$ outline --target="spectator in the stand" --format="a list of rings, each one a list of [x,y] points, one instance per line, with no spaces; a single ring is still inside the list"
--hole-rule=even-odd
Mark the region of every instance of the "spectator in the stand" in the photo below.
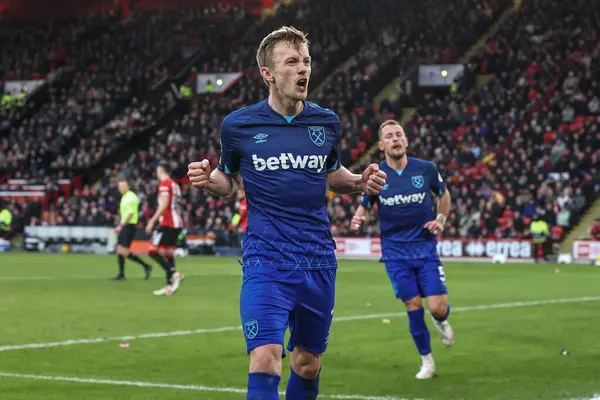
[[[537,2],[523,2],[481,52],[471,60],[469,72],[494,75],[486,86],[470,93],[471,86],[464,84],[454,97],[427,94],[405,128],[415,144],[415,156],[434,160],[445,177],[456,205],[447,220],[445,234],[450,237],[528,238],[530,222],[538,207],[556,235],[576,224],[598,192],[600,181],[600,118],[600,48],[594,15],[577,1],[546,0],[541,8]],[[372,130],[390,113],[398,115],[403,104],[389,101],[373,105],[373,86],[390,69],[394,77],[405,76],[413,64],[455,60],[512,1],[504,0],[460,0],[449,6],[441,0],[428,0],[408,8],[396,0],[385,0],[377,3],[340,0],[325,2],[306,0],[279,7],[277,15],[248,33],[248,37],[227,46],[228,51],[214,51],[217,56],[198,65],[198,72],[244,71],[242,79],[222,96],[201,96],[188,114],[152,137],[148,148],[133,155],[126,163],[113,165],[101,183],[90,183],[76,198],[54,204],[47,223],[114,225],[118,206],[116,184],[109,176],[127,171],[146,211],[153,207],[155,184],[144,171],[152,171],[160,159],[171,158],[176,164],[174,177],[183,177],[188,160],[208,158],[215,166],[220,149],[218,131],[223,116],[265,96],[260,76],[246,71],[255,58],[250,43],[272,24],[292,23],[309,27],[314,47],[323,60],[314,60],[314,70],[330,76],[313,94],[318,102],[338,112],[341,122],[340,152],[343,163],[359,169],[371,160],[363,154],[376,138]],[[12,137],[0,139],[0,166],[13,166],[17,174],[26,175],[16,168],[23,165],[40,171],[45,152],[70,139],[77,146],[53,160],[56,167],[88,166],[114,146],[121,144],[159,117],[169,107],[148,104],[142,99],[123,108],[115,118],[104,118],[116,96],[102,97],[102,93],[123,91],[101,77],[107,66],[100,65],[96,71],[78,72],[85,91],[80,93],[58,87],[43,111],[16,129]],[[186,228],[212,228],[231,225],[231,213],[226,209],[235,209],[235,198],[217,200],[183,184],[181,198]],[[357,196],[337,196],[330,200],[328,207],[334,235],[350,235],[348,216],[356,212]],[[80,124],[106,119],[108,124],[82,135]],[[399,15],[401,9],[402,28],[377,29]],[[350,61],[330,74],[339,54]],[[168,25],[168,19],[147,28],[153,33]],[[369,233],[377,236],[379,227],[374,219],[368,224]],[[467,23],[456,27],[457,15],[464,15]],[[9,57],[0,57],[0,64],[11,67]],[[150,210],[140,214],[144,222],[152,216]],[[426,21],[430,29],[423,33],[421,21]],[[127,28],[138,29],[134,19]],[[205,44],[219,50],[211,40]],[[345,55],[349,47],[354,55]],[[153,76],[160,71],[146,71]]]

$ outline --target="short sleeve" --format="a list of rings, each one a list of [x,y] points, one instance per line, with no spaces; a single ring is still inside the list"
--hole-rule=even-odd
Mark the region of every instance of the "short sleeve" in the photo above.
[[[340,125],[339,118],[336,117],[336,122],[333,124],[335,137],[334,138],[332,148],[327,159],[327,166],[328,172],[332,172],[338,170],[342,166],[340,158],[340,147],[339,149],[340,144],[341,130]]]
[[[432,163],[430,163],[429,174],[430,189],[439,196],[443,195],[446,190],[444,181],[436,166]]]
[[[138,211],[139,207],[139,200],[137,196],[133,194],[130,194],[125,200],[124,208],[125,208],[126,213],[134,213]]]
[[[360,205],[367,209],[371,209],[377,200],[377,196],[370,196],[364,193],[363,193],[361,197]]]
[[[221,153],[218,166],[218,169],[229,175],[239,172],[240,160],[240,155],[236,145],[237,141],[234,135],[234,131],[229,120],[229,117],[226,117],[221,126],[221,133],[220,137],[221,149]]]
[[[165,195],[170,196],[171,194],[171,189],[169,185],[166,185],[161,183],[159,186],[158,190],[159,196],[161,196]]]

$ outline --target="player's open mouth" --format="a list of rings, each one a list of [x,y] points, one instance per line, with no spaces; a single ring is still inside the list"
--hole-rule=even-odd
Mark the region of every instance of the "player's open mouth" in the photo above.
[[[296,84],[299,89],[302,90],[306,90],[307,85],[308,81],[308,79],[306,78],[302,78],[298,80]]]

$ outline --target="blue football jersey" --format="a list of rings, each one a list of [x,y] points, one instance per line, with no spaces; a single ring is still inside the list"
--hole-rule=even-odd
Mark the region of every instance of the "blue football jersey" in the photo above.
[[[408,162],[404,170],[394,170],[384,161],[379,164],[381,170],[387,173],[387,182],[383,189],[378,196],[369,196],[362,194],[361,205],[369,209],[377,202],[380,222],[382,255],[382,261],[417,259],[425,259],[437,256],[437,244],[436,237],[423,226],[435,218],[433,210],[432,192],[440,197],[445,191],[445,186],[442,178],[434,164],[424,160],[408,157]]]
[[[240,173],[244,183],[248,208],[248,224],[243,236],[243,267],[259,266],[280,269],[312,269],[337,268],[334,243],[329,227],[329,219],[326,207],[326,180],[328,172],[337,170],[340,166],[339,154],[340,122],[336,114],[313,103],[305,102],[302,112],[293,118],[280,115],[265,100],[261,102],[229,114],[223,121],[221,129],[221,156],[218,168],[228,174]]]

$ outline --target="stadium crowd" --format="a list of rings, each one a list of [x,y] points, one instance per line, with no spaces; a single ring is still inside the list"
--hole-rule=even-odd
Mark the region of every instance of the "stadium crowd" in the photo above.
[[[451,237],[526,237],[529,220],[539,209],[550,226],[557,226],[556,235],[576,222],[587,202],[598,193],[599,165],[598,99],[599,47],[595,14],[582,12],[579,2],[549,1],[545,8],[528,1],[501,28],[474,61],[477,73],[493,75],[487,84],[469,93],[444,96],[429,95],[405,126],[410,142],[410,155],[434,160],[447,180],[454,204],[445,235]],[[275,18],[252,30],[239,43],[231,43],[231,51],[196,65],[199,72],[245,71],[245,76],[223,96],[202,96],[183,117],[151,139],[149,149],[133,153],[126,162],[114,164],[99,181],[88,184],[68,199],[60,198],[37,224],[116,225],[119,195],[116,189],[116,176],[125,174],[142,201],[141,223],[152,215],[156,200],[155,164],[163,158],[171,161],[176,179],[184,176],[189,161],[208,158],[215,167],[218,158],[220,121],[230,111],[265,98],[267,91],[254,66],[254,48],[265,33],[282,24],[293,24],[308,31],[313,55],[313,100],[339,113],[342,125],[341,153],[344,164],[358,168],[381,158],[379,151],[355,164],[370,145],[377,141],[377,125],[388,116],[399,118],[401,105],[373,104],[373,81],[394,61],[392,78],[405,75],[415,64],[453,61],[463,54],[512,2],[463,0],[449,8],[439,0],[411,3],[410,7],[398,1],[362,2],[359,8],[348,7],[349,0],[327,2],[299,1],[280,8]],[[53,166],[89,166],[110,152],[108,147],[115,142],[122,143],[166,112],[167,104],[152,106],[142,100],[135,104],[127,103],[117,117],[93,128],[72,149],[53,160]],[[220,200],[183,184],[181,207],[187,228],[227,229],[236,210],[235,197]],[[350,235],[349,223],[358,201],[357,195],[334,196],[328,204],[334,235]],[[28,156],[20,159],[12,141],[0,141],[3,149],[13,147],[3,165],[22,166],[18,161],[40,153],[39,139],[29,140],[30,148],[23,144],[31,133],[19,127],[20,146]],[[350,61],[334,71],[332,67],[344,60],[338,57],[357,43]],[[45,122],[43,135],[63,135],[56,126]],[[366,228],[368,235],[376,235],[378,228],[375,217]],[[147,70],[149,79],[160,76],[161,71]],[[557,90],[547,99],[547,88],[555,84]],[[460,17],[471,21],[464,24],[451,23]],[[60,129],[77,129],[70,124]]]
[[[14,168],[17,172],[15,178],[33,178],[46,176],[49,166],[81,167],[97,160],[104,152],[107,143],[113,143],[114,133],[119,132],[119,136],[129,137],[142,125],[150,124],[165,113],[169,108],[164,98],[149,104],[146,96],[169,71],[172,58],[178,59],[183,45],[202,49],[205,42],[212,42],[244,15],[226,8],[207,13],[200,9],[193,12],[175,11],[156,13],[135,13],[133,17],[123,20],[118,15],[94,17],[82,28],[71,30],[69,51],[63,50],[66,69],[51,85],[49,101],[45,102],[37,113],[19,126],[9,126],[11,133],[0,140],[0,150],[4,155],[0,160],[0,167]],[[63,49],[62,42],[57,38],[54,45]],[[31,51],[45,52],[35,47]]]
[[[357,38],[352,35],[359,31],[362,46],[352,60],[351,68],[354,83],[342,81],[342,87],[349,87],[347,93],[360,92],[372,76],[392,58],[405,53],[412,57],[410,63],[422,61],[438,61],[452,44],[438,39],[438,35],[431,34],[420,37],[422,18],[436,20],[435,29],[443,30],[452,18],[470,9],[477,10],[475,1],[463,0],[450,12],[441,13],[439,5],[432,1],[412,13],[399,14],[408,28],[403,32],[389,32],[379,35],[367,28],[376,23],[383,24],[382,18],[392,18],[394,9],[403,6],[396,1],[385,1],[373,8],[367,4],[347,15],[333,12],[338,9],[349,10],[343,3],[337,4],[306,2],[298,2],[282,8],[276,18],[250,34],[235,47],[232,65],[243,68],[247,75],[222,98],[214,96],[205,96],[198,100],[193,111],[187,114],[170,129],[161,130],[151,141],[148,151],[136,152],[125,165],[115,165],[108,174],[112,176],[124,173],[130,176],[134,187],[151,200],[144,205],[144,209],[153,207],[155,198],[150,185],[145,184],[151,177],[153,167],[161,158],[172,160],[176,177],[183,176],[190,160],[208,158],[212,165],[216,165],[219,149],[219,125],[224,116],[235,109],[261,100],[268,93],[254,66],[254,48],[262,36],[275,27],[288,23],[306,27],[312,42],[313,56],[317,59],[313,68],[313,77],[319,78],[319,71],[328,68],[328,59],[335,59],[335,55],[346,45]],[[188,187],[184,187],[182,205],[188,227],[226,228],[235,210],[235,199],[215,199]],[[325,85],[325,95],[315,97],[322,99],[328,98],[342,116],[344,138],[341,144],[344,162],[350,165],[351,141],[346,139],[358,136],[358,125],[345,123],[350,115],[355,121],[358,115],[352,111],[355,105],[350,98],[347,104],[343,102],[344,95],[334,98],[331,92],[333,82]],[[490,2],[491,6],[481,7],[478,13],[471,13],[474,23],[473,29],[463,28],[452,33],[461,39],[453,41],[453,46],[462,46],[453,50],[458,54],[468,48],[469,41],[481,34],[492,19],[492,7],[496,12],[507,6],[509,2],[498,3]],[[227,62],[228,54],[223,54],[208,64],[204,63],[198,67],[200,71],[235,71]],[[97,205],[80,195],[82,204],[76,204],[76,210],[88,207],[94,209]],[[345,24],[329,24],[329,18],[344,18]],[[335,80],[348,74],[348,70],[343,68],[336,72]],[[114,214],[118,197],[113,194],[110,208]],[[364,24],[363,15],[369,15],[373,24]],[[108,193],[104,181],[97,190]],[[370,105],[370,99],[366,93],[362,96]],[[382,13],[381,6],[387,7],[388,12]],[[317,15],[329,16],[321,19],[313,18]],[[86,210],[86,217],[95,212]]]
[[[480,237],[515,238],[528,236],[529,221],[538,210],[553,229],[555,239],[578,220],[585,205],[597,195],[599,174],[593,163],[598,161],[597,113],[592,112],[597,102],[598,50],[598,20],[578,3],[553,2],[552,8],[541,10],[533,3],[525,3],[521,11],[510,19],[487,46],[487,52],[478,59],[481,73],[491,72],[495,75],[485,87],[464,98],[449,95],[442,99],[431,97],[405,126],[413,155],[433,160],[446,178],[452,195],[454,207],[448,220],[445,235],[449,237]],[[334,215],[335,229],[339,234],[350,234],[346,216],[354,212],[356,198],[348,196],[334,199],[329,211]],[[561,91],[557,91],[548,106],[544,97],[546,87],[551,87],[563,68],[569,68],[575,62],[575,70],[569,70]],[[382,155],[376,152],[361,164],[377,161]],[[377,232],[376,219],[373,214],[370,231]],[[528,114],[542,104],[542,112]],[[566,125],[578,114],[576,125]],[[517,139],[508,144],[513,130]],[[575,100],[579,105],[576,113],[572,104]],[[579,149],[573,152],[566,149]]]

